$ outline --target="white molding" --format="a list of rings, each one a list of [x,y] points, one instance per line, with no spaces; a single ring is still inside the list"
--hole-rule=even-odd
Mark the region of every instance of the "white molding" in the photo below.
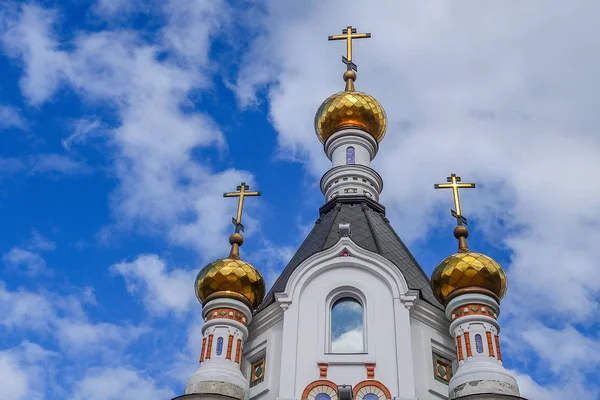
[[[448,335],[450,331],[450,322],[446,318],[443,311],[440,310],[434,306],[429,304],[424,301],[417,301],[414,306],[410,310],[411,316],[445,335]]]
[[[284,312],[287,310],[292,302],[292,300],[290,296],[288,296],[286,292],[279,292],[274,294],[276,302],[281,308]]]
[[[404,294],[399,297],[401,301],[408,310],[410,310],[413,306],[419,299],[419,291],[414,289],[410,289]]]
[[[263,333],[282,320],[284,313],[282,307],[277,303],[272,303],[253,318],[252,323],[248,327],[249,335],[247,341],[249,341]]]
[[[379,144],[373,136],[367,132],[360,129],[355,129],[349,128],[340,130],[331,135],[324,144],[324,152],[331,161],[332,155],[336,148],[344,144],[349,143],[353,144],[358,143],[366,147],[370,154],[372,160],[376,155],[379,148]]]
[[[348,237],[342,237],[334,246],[313,255],[302,262],[293,272],[289,278],[283,293],[275,293],[276,300],[280,303],[290,303],[298,298],[303,286],[327,269],[333,268],[343,265],[347,266],[352,265],[357,266],[373,273],[387,283],[393,294],[393,298],[398,298],[409,290],[406,280],[397,266],[387,259],[378,254],[362,248],[356,244]],[[345,249],[351,254],[347,257],[340,256]]]

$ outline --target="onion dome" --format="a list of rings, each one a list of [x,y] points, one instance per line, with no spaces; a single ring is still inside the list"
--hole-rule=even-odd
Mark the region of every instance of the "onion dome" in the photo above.
[[[475,292],[480,291],[484,293],[490,292],[500,300],[504,297],[507,289],[507,277],[502,267],[494,260],[486,255],[469,251],[466,241],[469,232],[465,226],[458,226],[454,231],[454,235],[459,241],[459,251],[443,260],[435,269],[432,275],[431,283],[434,294],[441,304],[445,304],[454,292],[460,289],[465,292],[470,289]]]
[[[380,103],[373,97],[366,93],[355,91],[353,82],[356,80],[356,72],[349,70],[344,73],[344,79],[346,82],[346,90],[335,94],[331,96],[322,103],[315,116],[315,130],[321,142],[325,143],[329,137],[339,130],[349,128],[357,128],[366,131],[378,142],[382,140],[385,134],[387,127],[387,118],[384,110]]]
[[[264,280],[256,268],[249,263],[244,261],[239,258],[239,247],[243,242],[242,234],[235,233],[230,236],[229,240],[232,248],[231,252],[227,258],[218,259],[206,265],[198,274],[195,283],[195,289],[197,297],[202,305],[214,298],[227,297],[234,298],[242,301],[248,305],[252,309],[256,309],[260,304],[264,297],[266,289]]]

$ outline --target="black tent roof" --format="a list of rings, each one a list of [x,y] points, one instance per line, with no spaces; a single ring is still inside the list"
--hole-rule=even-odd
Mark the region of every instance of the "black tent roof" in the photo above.
[[[400,270],[407,281],[409,288],[418,290],[422,299],[442,310],[442,306],[433,295],[429,279],[392,227],[385,215],[385,209],[381,204],[362,196],[355,197],[338,197],[328,202],[319,209],[320,215],[310,233],[290,261],[267,294],[257,313],[264,309],[275,301],[275,293],[284,291],[288,280],[295,269],[306,259],[314,254],[333,246],[339,239],[339,223],[350,223],[351,238],[356,244],[366,249],[379,254],[393,263]]]

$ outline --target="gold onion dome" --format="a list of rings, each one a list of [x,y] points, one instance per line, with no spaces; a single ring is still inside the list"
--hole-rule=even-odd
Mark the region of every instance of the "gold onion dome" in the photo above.
[[[239,258],[239,247],[243,242],[243,237],[238,232],[231,235],[229,240],[232,247],[230,255],[226,258],[216,260],[206,265],[198,274],[195,283],[196,296],[203,305],[209,300],[214,298],[225,297],[235,298],[243,301],[255,309],[260,305],[265,294],[266,289],[264,281],[259,272],[249,263],[244,261]]]
[[[319,108],[315,116],[315,130],[321,142],[325,143],[329,137],[339,130],[349,128],[358,128],[364,130],[374,137],[377,142],[381,142],[385,134],[387,127],[387,118],[384,110],[380,103],[373,97],[366,93],[355,91],[353,82],[356,80],[356,72],[347,70],[343,77],[346,82],[346,90],[335,94],[326,99]]]
[[[459,251],[443,260],[436,268],[433,273],[431,283],[434,294],[440,303],[444,304],[452,293],[459,289],[473,288],[474,289],[480,288],[493,293],[499,300],[503,298],[507,289],[507,277],[502,267],[494,260],[490,257],[480,253],[472,252],[468,249],[466,242],[468,231],[466,227],[462,226],[458,226],[454,231],[454,235],[459,241]]]

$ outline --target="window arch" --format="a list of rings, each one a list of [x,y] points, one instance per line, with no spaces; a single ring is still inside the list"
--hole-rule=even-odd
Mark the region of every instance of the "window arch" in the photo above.
[[[355,148],[352,146],[350,146],[346,148],[346,164],[355,164]]]
[[[340,296],[331,303],[330,318],[330,351],[333,353],[365,353],[365,348],[364,309],[363,305],[356,297],[345,294]]]

